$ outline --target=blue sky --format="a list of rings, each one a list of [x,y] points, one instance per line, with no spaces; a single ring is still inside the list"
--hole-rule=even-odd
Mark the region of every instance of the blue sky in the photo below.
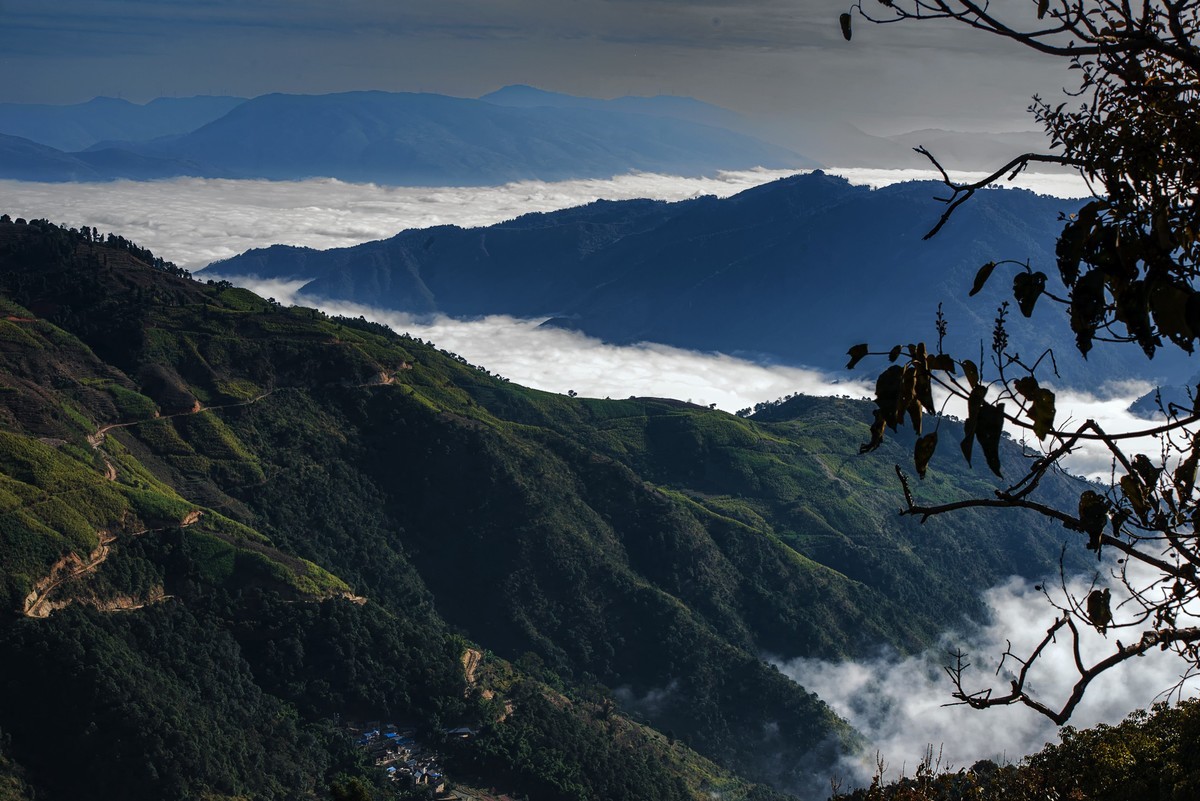
[[[314,93],[358,89],[438,92],[473,97],[514,82],[585,95],[662,94],[690,95],[745,112],[828,116],[886,133],[932,125],[970,129],[1035,127],[1022,112],[1033,92],[1052,92],[1069,77],[1064,66],[985,36],[933,26],[857,26],[854,43],[843,42],[836,17],[848,4],[834,0],[692,2],[687,0],[151,0],[0,0],[0,65],[8,79],[0,88],[0,101],[70,103],[105,94],[141,102],[159,96],[203,94],[256,95],[274,91]]]

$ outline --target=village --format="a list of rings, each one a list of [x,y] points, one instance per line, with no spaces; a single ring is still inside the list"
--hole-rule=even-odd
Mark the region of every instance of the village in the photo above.
[[[347,728],[357,747],[365,751],[377,766],[385,772],[388,780],[395,788],[397,795],[411,795],[413,791],[423,791],[426,797],[443,801],[517,801],[509,796],[449,782],[441,765],[442,757],[437,750],[418,740],[416,728],[377,721],[361,724],[347,724]],[[442,735],[448,739],[468,740],[475,736],[475,730],[465,727],[443,730]]]

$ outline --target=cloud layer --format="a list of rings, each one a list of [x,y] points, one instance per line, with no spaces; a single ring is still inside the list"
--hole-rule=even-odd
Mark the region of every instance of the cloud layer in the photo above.
[[[905,658],[892,654],[861,662],[832,662],[802,659],[776,663],[785,674],[822,698],[866,736],[870,746],[864,753],[846,758],[841,769],[852,784],[868,785],[874,771],[877,751],[890,768],[886,780],[912,774],[929,745],[943,756],[943,766],[956,770],[982,759],[1013,763],[1058,738],[1053,722],[1022,705],[980,710],[951,704],[952,685],[941,667],[951,661],[948,653],[958,647],[970,654],[967,689],[994,687],[999,695],[1007,692],[1013,664],[1010,660],[997,675],[998,662],[1010,638],[1014,654],[1028,655],[1053,621],[1056,613],[1043,595],[1021,579],[1014,579],[984,594],[990,617],[984,625],[963,624],[943,637],[939,646],[925,653]],[[1133,710],[1150,706],[1178,683],[1184,664],[1175,656],[1155,651],[1100,676],[1092,684],[1070,721],[1076,728],[1118,722]],[[1060,705],[1077,677],[1065,637],[1039,659],[1028,686],[1051,706]],[[1086,659],[1112,651],[1114,636],[1106,640],[1089,628],[1082,649]],[[1076,598],[1085,598],[1091,584],[1078,578],[1067,585]],[[1184,686],[1184,696],[1195,696],[1198,688],[1193,681]]]
[[[690,178],[653,174],[633,174],[604,179],[551,182],[527,181],[491,187],[388,187],[323,179],[289,182],[184,178],[166,181],[65,184],[0,181],[5,213],[28,218],[45,218],[72,226],[86,225],[124,236],[191,270],[256,247],[286,244],[328,249],[389,237],[404,229],[450,224],[468,227],[488,225],[531,212],[567,208],[600,199],[648,198],[679,200],[709,194],[724,197],[787,175],[792,171],[752,170],[720,173],[714,177]],[[845,169],[834,171],[856,184],[878,187],[903,180],[933,179],[933,171],[907,170],[898,171]],[[1071,176],[1030,174],[1017,183],[1045,194],[1077,197],[1083,184]]]
[[[440,316],[428,319],[346,303],[320,301],[315,304],[328,313],[366,317],[428,341],[525,386],[561,393],[573,390],[586,397],[625,398],[631,396],[673,397],[704,405],[711,404],[730,412],[797,392],[813,395],[847,395],[861,398],[869,394],[866,383],[842,380],[817,370],[796,367],[766,366],[724,354],[695,352],[652,343],[617,347],[569,330],[539,327],[540,322],[497,315],[467,322]],[[304,281],[265,281],[243,277],[230,277],[235,283],[284,303],[291,303]],[[307,297],[303,305],[314,305]]]

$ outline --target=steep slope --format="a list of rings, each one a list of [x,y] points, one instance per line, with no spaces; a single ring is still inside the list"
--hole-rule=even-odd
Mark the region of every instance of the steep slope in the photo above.
[[[922,647],[950,620],[979,611],[975,593],[1015,572],[1038,577],[1055,572],[1063,533],[1026,519],[966,518],[921,527],[895,516],[896,497],[885,489],[888,460],[850,458],[865,431],[866,408],[843,401],[802,399],[752,421],[667,400],[587,401],[527,390],[365,320],[332,320],[311,309],[285,309],[222,283],[199,284],[120,239],[105,244],[48,225],[0,224],[5,436],[0,438],[7,524],[0,557],[10,610],[21,612],[31,592],[54,602],[48,616],[0,622],[0,658],[20,667],[0,683],[0,722],[30,780],[56,798],[80,793],[79,777],[57,773],[43,744],[65,719],[85,730],[108,780],[150,798],[199,792],[284,797],[341,765],[326,715],[410,715],[432,730],[463,720],[483,727],[458,764],[549,798],[685,798],[719,790],[744,797],[752,788],[618,715],[623,708],[747,779],[799,790],[822,784],[831,759],[855,737],[820,701],[776,672],[761,657],[836,656]],[[465,696],[461,636],[516,664],[517,677]],[[920,491],[940,497],[984,491],[982,478],[949,461]],[[1043,491],[1078,495],[1079,488],[1059,480]],[[895,461],[908,460],[899,441],[888,445]],[[193,722],[184,737],[170,734],[179,721]]]
[[[864,340],[882,346],[935,337],[934,320],[940,303],[949,324],[948,349],[971,353],[990,338],[998,305],[1011,298],[1010,275],[999,274],[978,298],[966,297],[977,269],[988,260],[1016,259],[1055,276],[1055,242],[1061,226],[1060,215],[1078,204],[1017,190],[984,191],[965,204],[936,238],[921,240],[945,207],[933,200],[942,188],[932,183],[901,184],[873,191],[818,172],[775,181],[726,199],[709,197],[669,204],[644,201],[604,202],[470,230],[447,227],[407,231],[387,240],[326,252],[280,247],[252,251],[207,268],[216,274],[313,279],[302,291],[311,297],[345,300],[406,311],[468,317],[490,314],[553,318],[551,322],[617,343],[651,341],[840,370],[850,345]],[[1094,390],[1094,375],[1179,381],[1194,372],[1183,354],[1165,353],[1151,364],[1125,347],[1096,347],[1086,362],[1076,353],[1067,322],[1052,309],[1043,309],[1028,323],[1013,310],[1009,331],[1022,352],[1039,353],[1053,346],[1062,381]]]

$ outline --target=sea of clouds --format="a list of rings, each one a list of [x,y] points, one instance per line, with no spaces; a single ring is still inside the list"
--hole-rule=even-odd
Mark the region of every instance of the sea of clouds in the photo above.
[[[526,213],[562,209],[601,199],[651,198],[677,201],[703,195],[727,196],[794,173],[759,169],[692,178],[646,173],[559,182],[525,181],[486,187],[398,187],[347,183],[332,179],[281,181],[184,178],[149,182],[119,181],[104,183],[41,183],[0,180],[3,211],[15,217],[44,218],[71,226],[85,225],[124,236],[191,271],[256,247],[284,244],[324,249],[350,246],[393,236],[401,230],[447,224],[471,227],[497,223]],[[1062,197],[1086,197],[1087,189],[1078,176],[1031,173],[1019,177],[1014,185]],[[932,170],[829,169],[854,183],[876,188],[901,181],[936,179]],[[981,173],[952,173],[957,181],[983,178]]]

